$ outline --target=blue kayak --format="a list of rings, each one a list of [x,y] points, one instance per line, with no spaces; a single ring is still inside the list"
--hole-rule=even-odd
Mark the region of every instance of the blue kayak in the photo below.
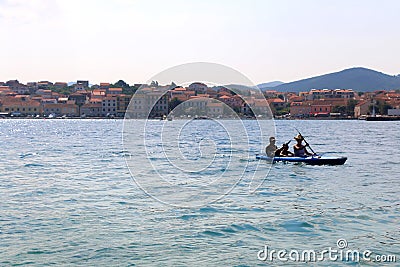
[[[256,159],[273,161],[274,162],[296,162],[303,163],[311,165],[342,165],[346,162],[347,158],[348,157],[343,157],[323,156],[325,155],[320,156],[298,157],[276,157],[272,158],[267,156],[268,155],[256,155]]]

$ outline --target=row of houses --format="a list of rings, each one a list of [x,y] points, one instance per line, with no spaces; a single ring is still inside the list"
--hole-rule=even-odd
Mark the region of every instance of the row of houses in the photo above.
[[[51,87],[60,89],[63,88],[68,87],[68,83],[64,82],[57,82],[53,83],[48,81],[30,82],[26,84],[21,83],[17,80],[10,80],[6,82],[0,82],[0,90],[3,91],[8,91],[13,93],[22,94],[35,94],[37,90],[41,89],[44,90],[48,89]]]
[[[328,116],[335,112],[333,112],[335,107],[343,106],[347,106],[349,100],[343,99],[320,99],[316,100],[308,100],[299,102],[295,101],[290,104],[290,113],[292,117],[306,117],[311,116],[315,117],[320,116]]]
[[[291,116],[311,116],[331,113],[334,106],[345,105],[347,100],[354,99],[356,95],[353,90],[336,89],[332,90],[326,89],[318,90],[314,89],[300,94],[290,93],[281,93],[274,91],[266,91],[264,94],[267,99],[267,103],[262,99],[258,100],[250,95],[246,97],[246,101],[240,96],[234,93],[230,89],[223,87],[208,87],[205,83],[195,82],[186,87],[176,86],[168,88],[162,86],[150,87],[140,90],[141,94],[136,95],[132,107],[132,111],[135,117],[143,117],[147,115],[154,117],[168,115],[170,101],[177,101],[181,103],[190,100],[191,102],[184,105],[193,105],[196,100],[199,104],[205,101],[219,112],[224,104],[239,113],[246,115],[251,115],[252,111],[249,106],[256,108],[262,112],[269,112],[269,106],[275,111],[289,106]],[[92,89],[88,95],[89,81],[79,80],[74,84],[74,93],[68,96],[58,96],[48,89],[52,86],[62,87],[68,84],[60,82],[54,83],[43,81],[29,84],[30,91],[35,90],[33,99],[41,96],[40,103],[49,107],[43,109],[43,114],[53,111],[62,113],[68,111],[68,115],[106,116],[111,115],[116,116],[121,115],[126,111],[128,99],[122,95],[122,88],[112,88],[110,83],[100,83],[100,85],[91,86]],[[8,90],[14,93],[22,93],[28,85],[22,85],[15,79],[0,86],[0,93]],[[72,107],[58,108],[57,104],[69,105],[78,104],[78,111],[74,111]],[[161,90],[168,93],[160,97]],[[218,101],[210,101],[206,99],[214,99]],[[117,96],[116,100],[111,96]]]
[[[105,97],[99,101],[93,101],[78,105],[75,100],[68,100],[64,102],[50,103],[43,102],[27,97],[20,97],[0,96],[0,113],[6,116],[10,115],[15,116],[34,116],[41,115],[48,116],[50,115],[75,117],[82,116],[95,117],[118,116],[123,116],[128,106],[130,100],[130,96],[120,95],[112,96]]]
[[[258,114],[264,114],[268,116],[271,110],[274,112],[281,111],[289,113],[291,117],[302,117],[340,115],[353,115],[357,117],[371,114],[371,107],[377,103],[387,105],[385,112],[390,106],[390,113],[395,114],[400,105],[400,93],[396,91],[378,91],[370,93],[359,94],[350,89],[313,89],[308,92],[293,93],[289,92],[284,93],[271,90],[264,92],[264,97],[256,94],[252,91],[246,91],[239,94],[234,92],[228,88],[221,86],[208,87],[205,83],[195,82],[186,87],[173,85],[165,86],[152,85],[141,88],[140,93],[136,94],[131,104],[130,115],[134,117],[162,117],[168,115],[170,111],[179,105],[181,111],[216,116],[222,116],[230,109],[242,115],[252,116],[255,110]],[[48,115],[53,114],[57,115],[99,117],[106,116],[124,116],[132,96],[123,94],[123,89],[113,87],[109,82],[91,86],[88,81],[78,80],[73,86],[75,91],[68,95],[63,95],[48,88],[63,88],[68,85],[63,82],[53,83],[46,81],[22,84],[15,79],[4,83],[0,82],[0,113],[5,114],[38,115]],[[350,111],[349,107],[355,109]]]
[[[364,115],[370,115],[374,106],[376,110],[380,115],[392,115],[400,113],[400,91],[384,91],[382,90],[373,92],[361,93],[357,93],[350,89],[313,89],[308,92],[293,93],[289,92],[266,91],[264,94],[273,110],[285,108],[288,114],[292,117],[301,117],[352,116],[357,118]]]
[[[112,116],[123,116],[129,104],[131,96],[122,94],[122,88],[110,88],[110,90],[102,89],[98,89],[91,91],[82,90],[67,96],[49,90],[41,89],[37,89],[36,94],[30,95],[18,94],[5,91],[0,89],[0,112],[2,115],[25,116],[32,116],[43,115],[47,116],[51,114],[58,116],[66,115],[67,116],[89,116],[93,117]]]
[[[351,89],[323,89],[321,90],[313,89],[308,92],[292,93],[294,92],[279,92],[271,90],[263,92],[271,108],[275,112],[281,110],[283,110],[292,117],[305,117],[326,116],[330,116],[335,111],[335,107],[347,105],[349,100],[353,100],[357,98],[358,95]]]
[[[23,116],[28,115],[34,116],[41,115],[47,116],[51,114],[57,115],[98,117],[105,116],[123,116],[127,109],[131,99],[131,95],[126,95],[122,93],[122,88],[114,88],[108,83],[102,83],[94,89],[88,90],[88,81],[77,81],[76,86],[76,92],[69,95],[63,95],[46,88],[51,85],[56,85],[48,82],[39,82],[41,87],[35,87],[35,92],[31,94],[19,94],[17,87],[11,87],[12,82],[8,82],[0,86],[0,112],[3,114],[19,115]],[[182,104],[181,108],[189,109],[194,113],[208,111],[214,116],[223,115],[227,107],[236,112],[246,115],[251,115],[252,111],[250,110],[249,105],[264,112],[269,111],[269,107],[264,98],[258,99],[254,96],[248,96],[246,104],[242,97],[224,87],[216,87],[210,88],[204,83],[194,82],[187,87],[175,86],[155,86],[142,88],[132,101],[131,113],[136,117],[162,117],[168,114],[177,104]],[[171,107],[172,102],[176,102],[175,106]],[[20,84],[15,80],[15,84]]]
[[[359,94],[348,92],[342,92],[340,97],[315,98],[311,100],[307,95],[303,101],[294,101],[290,103],[290,114],[293,116],[317,116],[340,115],[350,115],[356,118],[363,116],[371,115],[373,109],[380,113],[380,115],[392,115],[397,114],[400,109],[400,93],[395,91],[374,91],[376,92],[371,92]],[[342,114],[337,112],[342,110],[342,113],[348,112],[348,114]]]
[[[88,90],[90,91],[96,89],[102,89],[106,90],[113,89],[111,83],[102,83],[93,85],[89,84],[89,80],[78,80],[70,85],[65,82],[56,82],[54,83],[49,81],[29,82],[26,84],[21,83],[17,80],[10,80],[6,82],[0,82],[0,91],[4,91],[6,90],[13,93],[20,94],[27,94],[31,95],[36,94],[37,90],[42,90],[61,89],[70,88],[72,92],[86,91]]]
[[[392,91],[374,91],[376,92],[368,93],[364,94],[357,104],[354,109],[354,116],[358,118],[359,117],[367,115],[371,115],[373,108],[375,112],[376,111],[383,113],[382,115],[396,116],[400,116],[400,92]],[[379,110],[380,107],[384,107],[384,110]]]
[[[191,84],[187,87],[176,86],[172,88],[160,86],[155,88],[145,88],[136,93],[132,101],[132,105],[129,111],[129,116],[135,118],[158,117],[167,116],[172,109],[175,116],[185,116],[194,115],[212,117],[228,116],[230,117],[236,114],[247,116],[253,116],[255,111],[258,114],[271,115],[269,104],[261,94],[253,95],[250,91],[245,101],[243,97],[233,92],[231,89],[221,86],[209,88],[206,84],[197,82]]]

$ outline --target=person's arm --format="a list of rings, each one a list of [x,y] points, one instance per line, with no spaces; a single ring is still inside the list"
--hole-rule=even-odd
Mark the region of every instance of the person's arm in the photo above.
[[[270,144],[266,146],[265,151],[266,154],[269,155],[271,149],[271,145]]]
[[[304,146],[305,154],[309,156],[313,156],[314,154],[315,153],[310,153],[306,148],[306,146]]]

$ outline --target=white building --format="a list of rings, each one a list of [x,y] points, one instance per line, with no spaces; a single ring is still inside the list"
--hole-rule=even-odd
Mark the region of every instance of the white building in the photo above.
[[[145,119],[149,117],[163,117],[164,115],[168,115],[169,109],[169,94],[163,90],[159,90],[151,88],[145,88],[140,91],[140,93],[136,93],[132,99],[128,111],[128,115],[133,118]]]
[[[400,116],[400,109],[388,109],[388,115],[391,116]]]

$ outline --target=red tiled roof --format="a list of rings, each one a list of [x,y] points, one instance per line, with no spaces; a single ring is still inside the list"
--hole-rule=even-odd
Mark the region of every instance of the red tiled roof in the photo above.
[[[270,103],[284,103],[285,101],[279,98],[272,98],[274,99],[269,99],[267,100],[269,104]]]
[[[172,90],[170,91],[186,91],[186,88],[181,87],[177,87]]]
[[[37,101],[33,100],[24,100],[26,101],[18,100],[1,100],[2,105],[5,106],[28,106],[39,107],[40,105],[41,104]]]

